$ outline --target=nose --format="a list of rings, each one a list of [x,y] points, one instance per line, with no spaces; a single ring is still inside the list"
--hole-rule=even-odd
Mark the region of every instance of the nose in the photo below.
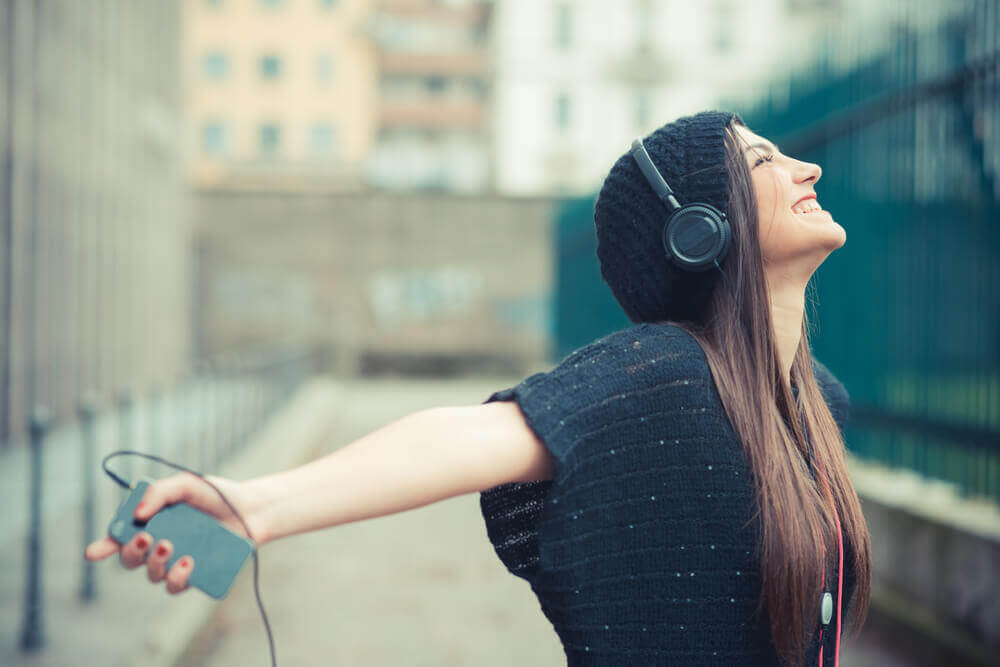
[[[818,164],[800,161],[800,165],[799,173],[800,181],[805,182],[811,180],[815,183],[821,178],[822,170]]]

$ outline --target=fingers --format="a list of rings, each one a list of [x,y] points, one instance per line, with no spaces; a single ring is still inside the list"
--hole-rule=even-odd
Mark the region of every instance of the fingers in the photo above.
[[[120,544],[109,537],[105,537],[90,544],[85,550],[84,556],[87,560],[94,561],[99,561],[119,551],[121,547]]]
[[[170,569],[166,577],[166,588],[168,593],[175,594],[182,592],[188,588],[188,581],[194,566],[194,560],[189,556],[185,556],[180,559]]]
[[[191,493],[193,480],[200,481],[196,476],[186,472],[177,474],[151,484],[146,490],[134,513],[135,518],[143,520],[149,519],[163,506],[188,500]]]
[[[169,540],[163,539],[157,545],[147,560],[147,575],[150,582],[156,583],[162,581],[166,575],[166,564],[173,552],[173,545]]]
[[[146,555],[152,542],[152,538],[149,533],[141,532],[121,548],[120,557],[122,565],[127,569],[133,569],[139,566],[145,561]]]

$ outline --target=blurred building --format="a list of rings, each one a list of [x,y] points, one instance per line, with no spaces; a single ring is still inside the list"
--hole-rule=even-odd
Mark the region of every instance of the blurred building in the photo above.
[[[372,9],[372,0],[184,0],[183,74],[188,133],[186,145],[192,182],[195,187],[237,189],[358,189],[364,180],[365,161],[372,148],[377,129],[376,53],[362,26]]]
[[[377,44],[379,76],[378,142],[371,164],[370,177],[374,186],[389,189],[425,189],[458,192],[481,192],[490,187],[492,161],[490,104],[491,74],[487,37],[493,2],[480,0],[377,0],[369,29]]]
[[[614,3],[579,0],[505,0],[496,4],[493,32],[495,55],[495,137],[498,189],[503,193],[522,194],[549,192],[588,193],[597,189],[612,164],[627,148],[631,140],[680,115],[711,107],[722,91],[744,90],[750,93],[772,64],[781,38],[773,34],[781,8],[788,3],[771,0],[749,3],[730,1],[695,3],[678,0],[628,0]]]
[[[863,0],[776,0],[692,2],[684,0],[626,0],[611,3],[588,0],[501,0],[496,3],[491,28],[495,68],[494,89],[496,188],[504,194],[591,193],[598,189],[609,168],[634,139],[682,115],[720,106],[737,111],[754,105],[775,86],[787,86],[787,73],[815,61],[824,49],[855,59],[877,47],[905,14],[910,23],[934,24],[945,9],[963,3],[907,2],[868,3]]]
[[[179,6],[158,0],[47,2],[0,1],[0,281],[0,447],[26,437],[28,414],[40,404],[53,411],[57,422],[75,418],[76,401],[90,391],[106,406],[120,388],[136,389],[171,380],[190,363],[190,255],[189,212],[182,179],[179,145],[180,95],[177,63],[180,34]]]

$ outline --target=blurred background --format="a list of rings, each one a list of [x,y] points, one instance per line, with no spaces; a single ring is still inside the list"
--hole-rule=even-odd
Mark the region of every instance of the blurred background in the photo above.
[[[123,494],[100,470],[101,457],[119,448],[147,452],[206,472],[244,479],[311,460],[417,409],[444,404],[471,404],[554,364],[576,347],[628,324],[598,271],[591,209],[604,175],[633,139],[679,116],[711,108],[738,111],[754,131],[824,170],[815,190],[849,238],[817,271],[810,292],[813,352],[846,385],[853,403],[845,438],[853,477],[873,536],[873,612],[858,640],[844,645],[845,665],[1000,665],[1000,116],[998,86],[1000,3],[996,0],[705,0],[0,0],[0,484],[7,505],[0,516],[0,664],[267,665],[267,643],[245,568],[224,602],[190,591],[174,598],[113,563],[83,563],[82,547],[100,534]],[[474,494],[407,513],[270,544],[261,557],[262,592],[283,664],[554,665],[566,661],[529,588],[506,572],[489,547]],[[175,472],[140,457],[121,457],[107,464],[130,480]]]

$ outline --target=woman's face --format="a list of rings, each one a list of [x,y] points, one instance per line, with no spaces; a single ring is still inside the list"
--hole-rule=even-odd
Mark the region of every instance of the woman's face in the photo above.
[[[733,125],[751,175],[758,202],[759,234],[765,266],[793,269],[800,268],[807,271],[806,279],[830,252],[842,246],[846,240],[846,233],[827,210],[815,208],[821,204],[816,198],[815,185],[823,172],[818,165],[798,160],[780,153],[771,142],[740,125]]]

